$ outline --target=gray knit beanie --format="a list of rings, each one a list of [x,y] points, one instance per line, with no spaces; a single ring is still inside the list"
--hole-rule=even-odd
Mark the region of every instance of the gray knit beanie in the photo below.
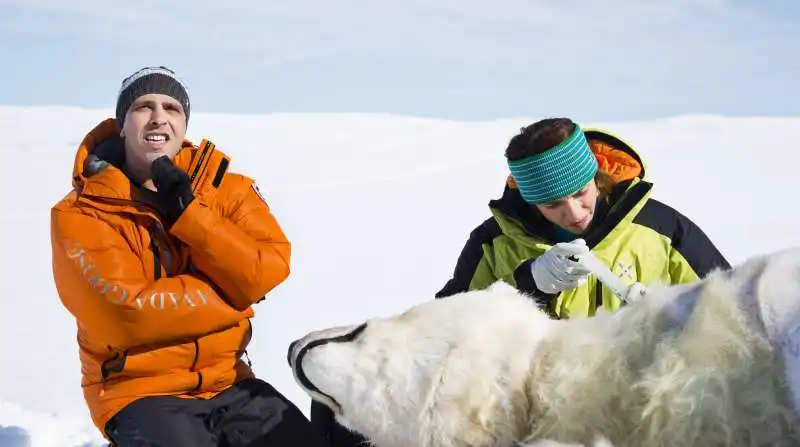
[[[146,94],[155,93],[168,95],[181,103],[185,113],[187,124],[189,119],[190,109],[190,102],[186,86],[177,77],[173,71],[163,66],[142,68],[123,80],[119,91],[116,108],[116,120],[121,129],[127,110],[136,99]]]

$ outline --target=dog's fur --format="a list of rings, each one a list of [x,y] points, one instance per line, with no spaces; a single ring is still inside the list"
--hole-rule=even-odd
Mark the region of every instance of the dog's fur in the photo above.
[[[601,437],[615,446],[798,446],[797,417],[800,404],[800,249],[753,258],[730,271],[716,271],[697,283],[677,286],[652,286],[648,297],[607,316],[553,321],[528,298],[502,282],[482,290],[424,302],[397,316],[370,319],[354,339],[319,343],[353,331],[355,326],[312,332],[293,344],[288,356],[296,377],[311,397],[331,407],[340,423],[368,437],[379,447],[495,447],[591,444]]]

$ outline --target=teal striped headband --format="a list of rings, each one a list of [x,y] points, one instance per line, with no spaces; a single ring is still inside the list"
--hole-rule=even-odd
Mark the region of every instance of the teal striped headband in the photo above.
[[[552,202],[570,195],[584,187],[595,175],[598,169],[598,162],[590,148],[582,128],[576,124],[575,131],[564,141],[558,145],[542,153],[534,155],[524,159],[508,162],[508,166],[524,200],[532,204],[543,204]]]

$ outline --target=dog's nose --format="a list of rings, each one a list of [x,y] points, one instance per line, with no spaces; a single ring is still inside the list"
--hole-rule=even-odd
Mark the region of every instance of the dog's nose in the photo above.
[[[288,348],[287,355],[287,361],[291,367],[291,363],[292,353],[299,340],[295,340],[290,343],[290,344]]]

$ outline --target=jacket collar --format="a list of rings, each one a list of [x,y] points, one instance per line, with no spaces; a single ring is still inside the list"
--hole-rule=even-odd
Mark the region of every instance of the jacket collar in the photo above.
[[[87,133],[77,148],[72,169],[72,184],[75,189],[86,195],[125,200],[135,200],[139,197],[138,188],[125,174],[121,160],[125,157],[118,151],[123,151],[119,137],[120,130],[114,118],[107,118],[99,123]],[[194,154],[195,148],[190,141],[184,140],[178,153],[173,159],[174,164],[182,169],[187,170]]]

